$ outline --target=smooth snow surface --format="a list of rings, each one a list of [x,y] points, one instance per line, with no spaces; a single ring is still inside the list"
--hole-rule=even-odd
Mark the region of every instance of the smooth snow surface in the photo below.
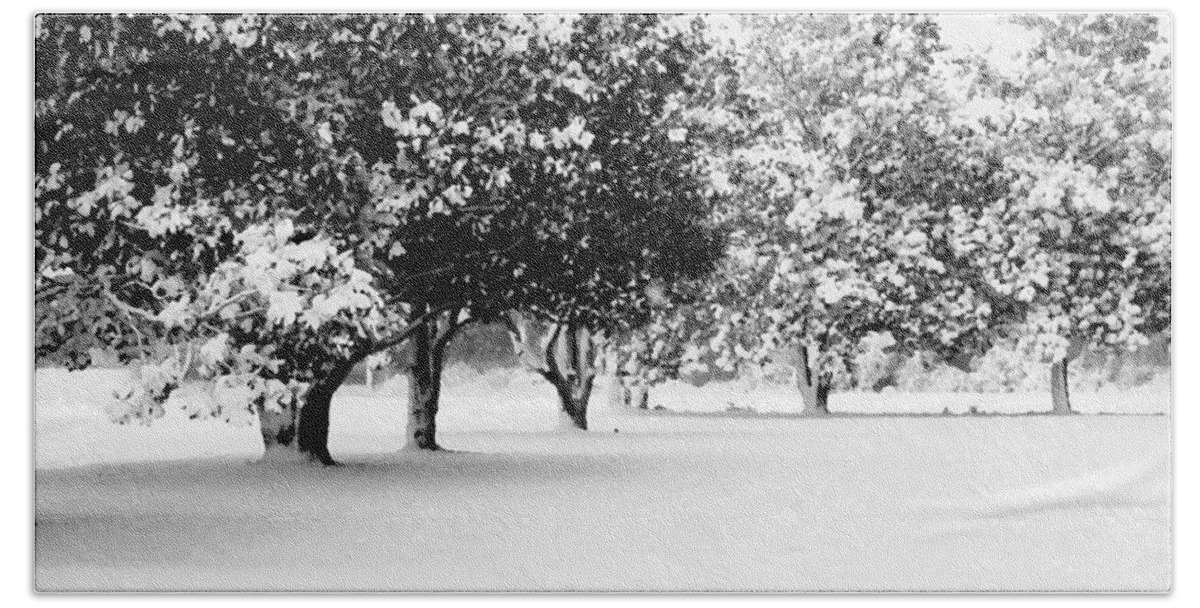
[[[103,400],[120,381],[115,372],[37,373],[35,585],[41,590],[627,590],[916,591],[920,590],[1163,591],[1171,585],[1171,419],[1166,416],[879,416],[804,418],[786,414],[800,409],[794,400],[775,405],[774,414],[725,413],[724,395],[711,394],[701,413],[624,411],[595,393],[590,432],[563,431],[550,388],[531,376],[449,374],[439,424],[444,453],[399,452],[404,422],[402,378],[375,389],[349,385],[335,398],[332,452],[346,467],[322,468],[278,460],[247,465],[263,452],[253,427],[184,419],[174,410],[150,427],[118,427],[103,419]],[[832,409],[878,397],[836,394]],[[922,395],[892,395],[894,404],[922,404]],[[1162,404],[1120,406],[1151,411]]]

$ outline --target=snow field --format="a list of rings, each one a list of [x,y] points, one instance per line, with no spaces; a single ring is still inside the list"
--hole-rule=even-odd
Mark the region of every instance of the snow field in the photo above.
[[[920,590],[1163,591],[1171,585],[1171,421],[1167,416],[841,417],[718,415],[714,404],[709,413],[631,412],[615,409],[597,391],[591,432],[562,431],[550,388],[530,378],[448,378],[439,430],[448,453],[397,453],[402,425],[402,379],[377,388],[347,387],[336,399],[331,448],[348,465],[331,469],[283,463],[245,464],[260,453],[253,428],[168,416],[149,427],[120,427],[107,423],[89,397],[99,392],[105,374],[85,375],[87,391],[73,377],[38,371],[35,583],[40,590],[610,590],[916,591]]]

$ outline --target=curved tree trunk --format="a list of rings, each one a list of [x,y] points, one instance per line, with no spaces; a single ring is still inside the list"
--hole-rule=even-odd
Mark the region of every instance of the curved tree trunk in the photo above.
[[[572,384],[567,387],[556,386],[563,413],[573,426],[582,430],[587,430],[587,408],[591,390],[591,383],[587,382],[582,385]]]
[[[542,370],[542,375],[555,387],[563,413],[574,427],[587,431],[587,410],[596,374],[593,349],[590,332],[585,328],[573,323],[568,323],[553,334],[546,346],[546,369]]]
[[[300,411],[298,430],[298,448],[301,454],[307,456],[311,461],[318,462],[327,466],[332,466],[337,464],[329,453],[328,444],[331,405],[333,396],[349,374],[358,358],[353,358],[333,365],[325,375],[315,380],[305,395],[304,404]]]
[[[357,364],[376,352],[380,352],[399,344],[414,334],[420,336],[426,331],[435,312],[429,312],[407,330],[385,341],[370,341],[361,345],[348,359],[329,358],[317,366],[314,380],[301,400],[301,406],[289,406],[278,412],[259,407],[259,418],[267,459],[305,460],[331,466],[337,466],[328,449],[331,404],[335,394]],[[451,336],[464,323],[457,323],[441,334],[436,332],[441,325],[434,324],[436,361],[427,361],[426,369],[436,369],[433,385],[435,390],[432,396],[422,395],[427,410],[432,402],[431,420],[436,413],[442,353]],[[433,438],[433,427],[429,422],[428,436]],[[427,340],[430,334],[424,333]]]
[[[1050,413],[1058,415],[1065,415],[1075,413],[1070,404],[1069,375],[1069,364],[1082,353],[1084,342],[1076,337],[1071,342],[1063,359],[1050,365],[1051,396],[1052,406]]]
[[[505,319],[515,353],[529,369],[537,372],[553,385],[559,399],[561,411],[569,425],[583,430],[587,430],[587,409],[597,373],[599,354],[590,331],[578,323],[570,322],[555,326],[552,332],[543,340],[535,338],[527,323],[520,314],[514,313]],[[623,403],[631,399],[631,393],[622,377],[618,377]]]
[[[808,348],[801,346],[800,351],[800,372],[797,376],[797,384],[800,391],[803,405],[802,414],[807,415],[824,416],[829,414],[828,399],[832,386],[832,380],[828,374],[822,374],[814,368],[814,364],[810,361]]]
[[[299,407],[295,405],[288,405],[277,411],[261,406],[258,413],[265,451],[264,460],[305,460],[330,466],[337,465],[328,450],[329,423],[332,398],[360,357],[355,356],[349,360],[331,362],[318,372],[318,376],[301,399]]]
[[[573,380],[556,387],[563,413],[573,426],[582,430],[588,430],[587,413],[590,396],[594,383],[594,379],[589,377],[577,382]]]

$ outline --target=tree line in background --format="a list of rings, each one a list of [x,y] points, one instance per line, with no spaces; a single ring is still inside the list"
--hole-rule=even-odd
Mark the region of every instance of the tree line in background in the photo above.
[[[1158,17],[1134,15],[1020,16],[1039,39],[1016,70],[1000,70],[981,55],[946,52],[933,18],[909,15],[508,15],[44,15],[37,19],[35,66],[35,354],[39,363],[87,368],[98,351],[140,366],[140,380],[116,415],[122,422],[154,420],[185,376],[212,384],[210,417],[258,416],[267,448],[332,464],[327,445],[331,398],[355,367],[401,351],[409,377],[407,445],[435,450],[439,393],[448,345],[470,324],[505,327],[516,359],[551,382],[571,423],[586,429],[588,402],[601,366],[614,370],[632,400],[652,384],[698,369],[737,371],[785,359],[794,365],[806,412],[826,413],[829,393],[860,371],[863,340],[884,336],[896,361],[918,353],[965,370],[1000,346],[1050,363],[1055,411],[1069,411],[1067,365],[1088,347],[1130,352],[1170,328],[1170,45]]]

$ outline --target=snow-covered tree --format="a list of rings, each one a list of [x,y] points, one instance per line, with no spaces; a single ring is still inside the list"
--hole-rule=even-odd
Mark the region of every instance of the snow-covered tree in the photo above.
[[[281,443],[328,462],[322,432],[328,425],[318,406],[303,409],[313,433],[297,435],[294,401],[302,395],[318,403],[321,390],[310,391],[314,372],[320,373],[348,352],[331,343],[318,358],[310,348],[325,339],[290,341],[297,328],[311,334],[343,334],[345,318],[377,303],[371,287],[346,262],[344,236],[298,220],[303,212],[326,219],[340,188],[329,172],[320,130],[283,111],[267,65],[288,59],[283,49],[297,41],[265,37],[263,19],[249,17],[56,15],[40,17],[37,25],[35,123],[35,282],[39,357],[81,367],[90,364],[89,351],[97,347],[115,350],[122,361],[141,360],[166,350],[169,355],[142,368],[142,385],[128,395],[128,409],[116,413],[119,420],[152,419],[195,361],[215,379],[212,414],[230,417],[244,410],[259,413],[267,447]],[[384,332],[386,323],[374,328],[355,327],[353,332]],[[202,357],[192,357],[194,346],[203,343]]]
[[[581,160],[590,168],[577,180],[557,182],[548,187],[544,179],[527,182],[544,215],[533,222],[538,228],[535,255],[521,269],[529,290],[515,312],[529,318],[511,318],[515,346],[529,365],[554,385],[564,412],[576,427],[586,429],[587,405],[596,376],[602,339],[646,323],[652,315],[656,293],[680,281],[693,280],[709,272],[720,252],[720,237],[710,219],[717,196],[704,179],[710,133],[688,131],[696,123],[693,114],[737,94],[731,63],[709,41],[703,18],[650,15],[587,15],[577,19],[572,44],[579,77],[588,83],[585,97],[560,100],[555,109],[579,115],[592,141]]]
[[[961,366],[984,348],[982,329],[989,326],[993,311],[985,296],[986,284],[946,247],[945,219],[955,205],[973,208],[996,197],[995,164],[972,154],[950,121],[955,98],[946,88],[945,73],[951,70],[938,40],[936,23],[926,17],[899,15],[774,15],[746,17],[742,25],[748,35],[741,51],[747,75],[774,111],[775,130],[728,154],[720,179],[735,196],[723,219],[732,229],[727,273],[740,296],[730,305],[716,304],[722,328],[709,346],[721,352],[718,361],[729,367],[740,361],[762,362],[780,349],[793,350],[806,413],[826,413],[829,390],[852,375],[860,340],[873,332],[888,332],[904,350],[931,350]]]
[[[1038,40],[1014,75],[986,74],[970,102],[978,136],[1002,162],[1011,186],[1003,198],[980,214],[958,216],[952,227],[956,249],[981,260],[988,267],[989,281],[1022,312],[1023,326],[1011,336],[1027,351],[1051,363],[1053,412],[1070,413],[1067,367],[1085,348],[1134,349],[1170,325],[1171,224],[1171,60],[1168,23],[1159,15],[1078,15],[1024,16],[1015,19],[1038,35]]]
[[[618,335],[609,346],[607,355],[620,392],[620,400],[623,406],[648,409],[651,388],[670,380],[677,380],[693,374],[711,375],[712,370],[712,353],[701,346],[712,339],[718,325],[713,315],[713,302],[719,297],[715,282],[723,276],[719,271],[715,272],[701,281],[679,283],[657,297],[648,322]]]

